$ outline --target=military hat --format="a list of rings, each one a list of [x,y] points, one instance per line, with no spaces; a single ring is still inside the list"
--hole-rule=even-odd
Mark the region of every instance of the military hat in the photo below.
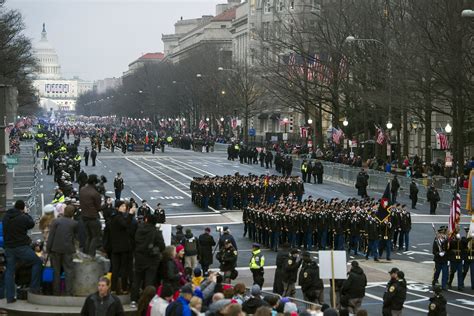
[[[399,271],[399,269],[395,267],[394,267],[387,273],[391,274],[400,272]]]

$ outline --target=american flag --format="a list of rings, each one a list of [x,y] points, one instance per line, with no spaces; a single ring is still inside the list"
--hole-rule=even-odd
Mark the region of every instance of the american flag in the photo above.
[[[461,209],[460,210],[461,204],[461,199],[458,185],[456,185],[456,188],[453,195],[453,199],[451,203],[449,221],[448,230],[450,235],[454,233],[460,221]]]
[[[205,124],[204,120],[200,120],[199,125],[199,129],[202,130],[206,127],[206,122]]]
[[[343,136],[344,138],[344,134],[342,130],[341,129],[333,128],[332,130],[332,134],[333,142],[336,144],[340,144],[340,141]]]
[[[300,136],[303,138],[307,138],[308,134],[308,128],[306,127],[300,127]]]
[[[449,148],[449,146],[448,139],[446,134],[442,132],[439,132],[435,131],[436,135],[436,140],[437,148],[443,150],[445,150]]]
[[[385,139],[385,134],[381,128],[380,127],[376,127],[377,134],[377,138],[376,142],[380,145],[382,145],[384,143]]]

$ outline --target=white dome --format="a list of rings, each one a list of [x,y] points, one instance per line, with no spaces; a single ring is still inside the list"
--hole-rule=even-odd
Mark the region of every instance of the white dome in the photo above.
[[[45,29],[45,25],[43,22],[43,29],[41,35],[41,40],[35,45],[33,49],[35,57],[38,61],[39,70],[37,74],[40,79],[60,79],[61,77],[60,67],[59,60],[58,56],[54,48],[48,40],[47,37],[47,33]]]

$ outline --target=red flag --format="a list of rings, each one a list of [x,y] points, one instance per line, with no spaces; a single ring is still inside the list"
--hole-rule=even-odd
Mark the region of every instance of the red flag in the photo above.
[[[146,132],[145,140],[145,144],[148,144],[149,140],[148,132]]]
[[[459,225],[461,213],[461,197],[458,189],[456,189],[454,193],[452,202],[451,203],[449,221],[448,230],[450,235],[454,233],[456,229],[457,226]]]

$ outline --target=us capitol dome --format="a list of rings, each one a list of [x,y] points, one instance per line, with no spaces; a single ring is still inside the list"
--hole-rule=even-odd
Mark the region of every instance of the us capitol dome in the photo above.
[[[61,67],[59,63],[59,59],[57,54],[54,48],[48,40],[45,25],[43,22],[43,28],[41,34],[41,40],[33,47],[34,54],[37,58],[39,67],[37,75],[38,79],[61,79]]]

